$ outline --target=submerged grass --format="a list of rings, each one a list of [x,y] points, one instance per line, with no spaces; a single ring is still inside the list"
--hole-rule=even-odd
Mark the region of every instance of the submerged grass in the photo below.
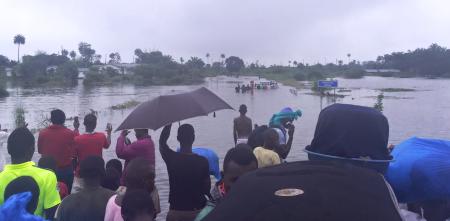
[[[378,89],[379,91],[384,92],[411,92],[416,91],[415,89],[405,88],[381,88],[383,89]]]
[[[110,109],[115,110],[119,110],[128,109],[136,106],[140,104],[141,103],[135,100],[131,100],[120,104],[119,104],[111,106]]]

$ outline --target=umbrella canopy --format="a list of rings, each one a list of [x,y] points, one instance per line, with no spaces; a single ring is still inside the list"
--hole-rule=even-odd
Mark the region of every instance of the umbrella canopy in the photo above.
[[[201,116],[205,116],[214,111],[225,109],[233,109],[232,107],[214,93],[204,87],[187,93],[171,95],[166,95],[160,96],[154,99],[141,104],[133,110],[116,130],[137,129],[151,129],[156,130],[168,124],[194,117]]]
[[[202,220],[207,221],[282,221],[315,221],[319,220],[334,221],[374,221],[383,220],[398,221],[402,220],[398,211],[393,197],[385,181],[381,175],[371,170],[355,166],[323,161],[303,161],[301,162],[287,163],[277,166],[260,169],[240,177],[223,200],[217,204],[216,208]]]

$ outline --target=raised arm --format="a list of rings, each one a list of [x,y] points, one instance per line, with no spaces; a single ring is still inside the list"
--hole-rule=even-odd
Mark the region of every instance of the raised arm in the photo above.
[[[137,142],[130,144],[126,144],[126,137],[129,132],[126,130],[125,130],[121,132],[121,134],[117,140],[116,149],[116,153],[119,158],[127,160],[136,156],[139,154],[139,144],[135,143]]]
[[[292,145],[293,141],[293,137],[295,129],[295,126],[291,124],[289,128],[288,129],[288,140],[286,144],[283,144],[279,146],[278,151],[276,151],[280,156],[281,159],[286,159],[288,155],[290,152]]]
[[[170,124],[166,126],[165,126],[162,131],[160,136],[159,143],[159,148],[163,159],[166,160],[168,155],[172,153],[174,153],[175,152],[171,149],[170,148],[167,143],[169,136],[170,138],[171,124]]]

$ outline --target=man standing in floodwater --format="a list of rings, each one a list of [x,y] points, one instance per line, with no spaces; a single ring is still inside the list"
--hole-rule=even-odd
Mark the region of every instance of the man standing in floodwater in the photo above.
[[[240,116],[234,119],[233,128],[233,135],[235,144],[243,143],[247,143],[248,138],[252,131],[252,120],[248,117],[246,115],[247,111],[247,107],[245,104],[241,104],[239,108]]]

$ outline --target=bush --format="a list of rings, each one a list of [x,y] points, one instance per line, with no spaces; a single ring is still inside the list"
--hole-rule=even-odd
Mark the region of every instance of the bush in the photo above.
[[[5,89],[0,87],[0,98],[9,96],[9,92]]]
[[[365,71],[363,69],[359,68],[352,68],[343,72],[343,77],[349,79],[359,79],[364,77],[365,73]]]
[[[306,81],[307,79],[307,78],[304,74],[300,73],[298,73],[294,75],[294,79],[298,81]]]
[[[318,71],[314,70],[310,72],[306,76],[308,80],[313,81],[321,80],[325,79],[325,78],[324,74]]]

